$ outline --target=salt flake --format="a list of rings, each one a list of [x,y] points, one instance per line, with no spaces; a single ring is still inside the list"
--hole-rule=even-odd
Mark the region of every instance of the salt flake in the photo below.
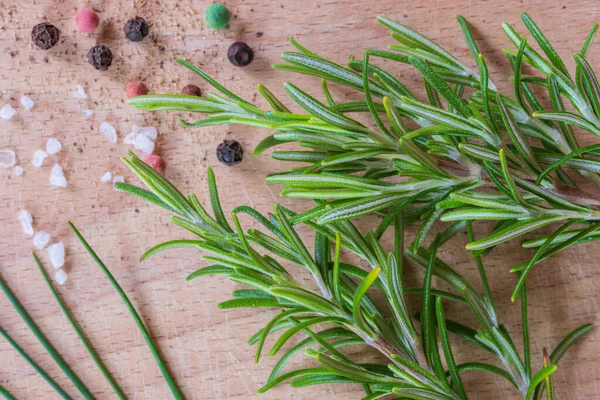
[[[89,109],[87,109],[82,112],[82,113],[85,118],[87,118],[91,117],[94,113],[94,111]]]
[[[135,135],[134,142],[133,144],[135,148],[147,154],[152,154],[153,150],[154,150],[155,144],[149,137],[143,134],[139,133]]]
[[[0,167],[10,167],[14,166],[16,161],[16,157],[14,151],[10,150],[0,150]]]
[[[83,99],[87,98],[87,94],[85,93],[85,89],[80,85],[79,84],[74,86],[74,89],[76,97]]]
[[[100,179],[100,180],[102,183],[106,183],[112,180],[112,173],[109,171],[108,171],[104,173]]]
[[[54,268],[58,269],[64,265],[65,253],[64,242],[60,242],[50,245],[46,250],[49,258]]]
[[[13,169],[13,173],[15,176],[19,176],[22,175],[23,171],[23,169],[22,167],[17,165]]]
[[[116,130],[113,126],[106,122],[104,122],[100,125],[99,129],[102,134],[106,137],[107,137],[110,142],[115,143],[117,142],[117,135]]]
[[[44,159],[48,156],[47,152],[41,149],[37,149],[39,150],[36,150],[33,156],[32,163],[35,167],[40,168],[43,163]]]
[[[55,281],[58,285],[62,285],[67,281],[68,277],[68,275],[61,269],[56,272],[54,276]]]
[[[60,142],[60,141],[55,138],[49,138],[46,144],[46,152],[50,155],[56,154],[57,152],[61,150],[62,146]]]
[[[55,164],[52,169],[50,176],[49,181],[52,186],[59,187],[63,187],[63,188],[67,186],[67,181],[63,173],[63,169],[60,165],[56,164]]]
[[[21,224],[24,233],[30,236],[34,236],[34,231],[32,225],[33,218],[31,213],[24,209],[20,211],[19,216],[19,220]]]
[[[41,249],[42,249],[47,245],[51,238],[50,234],[44,231],[40,231],[36,233],[35,234],[33,238],[33,243],[36,248]]]
[[[11,105],[7,104],[0,109],[0,118],[2,118],[6,120],[10,120],[16,113],[16,111]]]
[[[34,107],[35,103],[31,98],[25,95],[23,96],[22,96],[20,101],[23,107],[28,111],[32,109]]]

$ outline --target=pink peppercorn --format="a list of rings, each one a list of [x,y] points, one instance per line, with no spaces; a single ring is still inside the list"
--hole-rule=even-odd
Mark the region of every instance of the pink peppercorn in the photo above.
[[[162,174],[165,170],[166,168],[166,164],[163,158],[157,155],[148,155],[144,160],[144,162],[150,165],[158,172]]]
[[[140,82],[133,82],[129,84],[128,85],[126,91],[128,99],[129,98],[148,94],[149,91],[147,87],[144,83]]]
[[[76,23],[79,30],[83,32],[91,33],[95,31],[99,24],[99,17],[97,13],[93,10],[88,8],[83,10],[79,11],[76,17]]]

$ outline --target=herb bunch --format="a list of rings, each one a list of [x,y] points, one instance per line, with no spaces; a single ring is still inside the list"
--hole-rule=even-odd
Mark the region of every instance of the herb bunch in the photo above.
[[[181,248],[194,248],[206,253],[202,258],[210,264],[190,274],[188,280],[207,275],[220,274],[249,288],[234,291],[232,299],[219,304],[220,309],[241,308],[273,308],[282,310],[249,339],[249,344],[256,344],[256,363],[260,358],[267,339],[277,332],[282,332],[269,351],[270,356],[276,356],[294,335],[304,332],[308,337],[285,352],[275,366],[267,382],[258,392],[263,392],[287,380],[297,387],[319,384],[347,382],[363,385],[368,400],[382,398],[392,394],[411,399],[467,399],[467,394],[461,380],[461,372],[475,370],[493,373],[509,381],[525,399],[540,398],[544,389],[551,396],[550,376],[567,349],[579,338],[589,332],[591,325],[581,326],[565,338],[550,355],[543,355],[543,367],[532,370],[527,318],[526,289],[521,287],[524,352],[519,352],[510,333],[498,320],[481,257],[475,256],[484,290],[483,296],[455,270],[437,256],[437,250],[457,232],[455,224],[438,234],[430,246],[404,250],[404,229],[406,222],[401,212],[390,221],[383,220],[377,229],[362,234],[349,219],[319,225],[276,203],[272,214],[265,216],[249,206],[236,207],[231,213],[233,224],[229,223],[222,209],[213,171],[207,170],[212,216],[194,195],[184,196],[173,184],[132,153],[124,161],[145,185],[147,189],[124,183],[117,183],[118,189],[136,195],[175,214],[170,221],[196,235],[195,239],[173,240],[156,245],[145,252],[142,261],[162,251]],[[448,335],[450,331],[492,353],[503,367],[475,361],[457,365]],[[370,346],[387,358],[387,364],[366,364],[354,361],[344,354],[344,347],[351,344]],[[445,318],[443,301],[462,303],[475,315],[479,325],[476,330]],[[403,261],[406,254],[425,269],[425,277],[422,288],[406,287],[403,281]],[[305,348],[307,355],[316,359],[321,367],[300,369],[282,374],[283,368],[294,354]],[[304,224],[315,231],[314,252],[310,252],[296,230],[298,224]],[[294,269],[304,269],[313,277],[317,291],[300,283],[291,274]],[[410,314],[406,300],[408,294],[421,294],[421,312],[417,317]],[[394,248],[387,252],[379,240],[389,224],[394,228]],[[261,229],[242,229],[239,217],[244,214],[261,224]],[[343,250],[351,252],[371,268],[367,272],[341,255]],[[432,280],[435,275],[452,288],[453,292],[434,289]],[[381,292],[386,300],[384,306],[373,302],[368,290]],[[328,324],[329,328],[317,330],[314,325]],[[473,235],[469,221],[466,226],[469,236]],[[418,330],[414,320],[421,322]]]
[[[495,229],[488,235],[468,244],[466,248],[480,255],[500,244],[555,223],[561,224],[553,233],[522,242],[524,247],[538,249],[530,261],[514,267],[511,272],[522,272],[513,294],[513,301],[533,266],[571,245],[600,238],[600,197],[597,192],[580,189],[577,184],[583,179],[596,186],[600,185],[600,143],[580,148],[573,127],[600,136],[600,85],[585,57],[597,29],[595,25],[575,59],[578,64],[573,78],[562,61],[530,16],[523,14],[523,21],[545,55],[538,52],[507,23],[502,27],[518,50],[504,50],[514,70],[514,99],[497,91],[467,23],[462,17],[458,19],[477,64],[477,71],[469,68],[433,41],[403,25],[382,17],[378,20],[392,31],[392,37],[399,43],[388,50],[366,50],[362,60],[352,60],[346,68],[313,53],[290,39],[299,52],[283,53],[282,58],[287,64],[276,64],[273,68],[321,77],[326,104],[287,82],[285,88],[290,97],[305,113],[293,113],[263,85],[258,85],[258,91],[269,103],[273,110],[264,111],[234,94],[185,60],[177,60],[222,92],[202,98],[178,95],[148,95],[130,99],[129,103],[139,108],[151,110],[173,110],[206,113],[209,117],[192,123],[180,121],[185,127],[201,127],[220,124],[240,124],[276,131],[257,146],[255,155],[282,143],[295,142],[305,149],[300,151],[274,151],[271,156],[278,160],[308,163],[306,167],[293,167],[289,172],[269,175],[266,181],[285,185],[281,196],[324,200],[297,218],[323,224],[347,220],[371,213],[380,213],[390,222],[401,211],[410,222],[420,223],[420,230],[411,248],[416,251],[436,221],[453,222],[465,230],[465,221],[498,221]],[[370,63],[376,57],[411,65],[423,75],[428,101],[421,101],[391,74]],[[333,99],[328,87],[333,82],[364,92],[365,100],[339,103]],[[376,127],[369,127],[350,117],[349,113],[370,113]],[[547,91],[552,107],[546,110],[534,92],[534,86]],[[522,74],[524,63],[538,71],[541,76]],[[567,112],[566,100],[574,110]]]
[[[527,322],[526,278],[533,266],[571,245],[600,238],[600,195],[586,188],[600,184],[600,145],[580,147],[574,128],[600,136],[600,85],[585,57],[597,29],[596,24],[575,58],[577,67],[573,76],[532,18],[523,13],[523,21],[542,53],[536,50],[507,23],[502,27],[517,50],[504,50],[513,69],[514,99],[497,91],[465,19],[457,18],[478,68],[471,69],[426,36],[384,17],[378,18],[398,43],[385,50],[366,50],[362,60],[351,59],[347,68],[317,55],[291,39],[298,51],[282,54],[284,62],[274,68],[321,78],[324,102],[287,82],[284,90],[303,112],[293,112],[264,85],[257,88],[272,108],[267,112],[234,94],[185,60],[177,60],[221,92],[203,98],[179,95],[147,95],[128,100],[131,105],[147,110],[172,110],[205,113],[209,116],[196,122],[179,121],[187,128],[236,123],[275,131],[257,146],[255,155],[287,142],[297,143],[303,150],[272,152],[274,159],[308,164],[266,177],[268,182],[285,185],[281,196],[316,200],[313,209],[299,213],[278,205],[270,218],[242,205],[233,211],[233,228],[229,225],[219,203],[213,174],[209,170],[209,186],[214,217],[210,216],[194,196],[184,196],[175,186],[132,155],[125,161],[150,190],[120,183],[118,187],[174,212],[173,222],[197,235],[199,239],[170,241],[152,248],[144,257],[169,248],[195,247],[211,255],[203,257],[213,264],[192,274],[190,278],[216,272],[252,288],[233,292],[235,298],[219,307],[270,307],[284,310],[249,341],[258,344],[257,361],[267,337],[275,331],[284,331],[269,353],[274,356],[293,335],[303,330],[309,337],[283,355],[262,391],[290,378],[295,386],[336,382],[362,383],[368,400],[395,394],[403,398],[460,399],[468,397],[459,377],[464,370],[486,370],[508,379],[526,399],[552,396],[550,376],[567,347],[592,327],[588,325],[578,328],[549,355],[543,355],[540,369],[532,369]],[[560,222],[551,234],[524,241],[523,247],[537,249],[531,260],[510,269],[518,278],[511,300],[521,296],[523,351],[519,353],[507,329],[498,320],[481,258],[500,244]],[[437,250],[453,236],[465,230],[469,237],[468,249],[476,261],[484,290],[481,294],[454,269],[437,257]],[[456,365],[448,338],[449,330],[495,354],[503,368],[477,362]],[[424,79],[427,100],[420,100],[390,73],[370,62],[377,57],[416,67]],[[388,365],[366,365],[351,361],[342,351],[344,345],[359,342],[374,348],[388,359]],[[477,330],[444,318],[443,300],[464,303],[478,319]],[[322,366],[280,374],[281,368],[293,353],[316,342],[321,348],[306,350]],[[401,272],[405,254],[426,269],[422,288],[405,288]],[[279,259],[310,271],[319,290],[318,294],[296,282]],[[333,82],[361,91],[365,100],[337,103],[328,87]],[[375,212],[383,217],[378,227],[364,234],[354,226],[352,219]],[[314,255],[309,252],[293,226],[304,223],[316,232]],[[370,265],[370,272],[340,260],[341,248],[349,250]],[[482,238],[473,237],[472,221],[497,221],[494,230]],[[246,213],[261,223],[266,231],[242,230],[237,214]],[[412,292],[421,294],[421,313],[411,317],[404,297]],[[387,229],[394,229],[395,248],[387,252],[379,241]],[[380,291],[387,301],[384,309],[374,304],[366,293],[369,288]],[[410,224],[419,224],[415,240],[405,246],[403,229]],[[438,276],[454,290],[450,293],[433,289],[432,276]],[[426,245],[428,233],[438,221],[451,222]],[[369,127],[350,115],[367,112],[373,122]],[[328,323],[334,327],[316,333],[311,325]],[[551,107],[545,107],[538,92],[547,91]],[[525,65],[539,73],[535,76],[522,73]],[[268,252],[261,255],[256,246]]]

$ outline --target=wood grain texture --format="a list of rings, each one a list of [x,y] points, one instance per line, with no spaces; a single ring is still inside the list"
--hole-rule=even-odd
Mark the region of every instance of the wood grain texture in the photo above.
[[[69,280],[59,291],[126,393],[137,399],[165,399],[171,396],[143,340],[119,298],[68,229],[66,219],[73,220],[113,272],[148,325],[185,395],[191,399],[268,399],[361,398],[361,389],[348,385],[294,389],[284,385],[260,396],[253,394],[266,381],[273,359],[253,365],[254,348],[246,345],[246,339],[274,315],[273,311],[216,311],[216,304],[228,298],[234,285],[217,277],[185,282],[185,276],[202,264],[196,251],[180,251],[160,255],[140,264],[138,258],[146,248],[163,240],[187,236],[169,222],[168,214],[98,182],[107,169],[136,182],[118,158],[129,148],[121,142],[133,124],[155,126],[159,129],[158,152],[168,161],[167,176],[186,192],[193,192],[207,202],[205,171],[212,165],[220,183],[225,210],[245,202],[266,213],[276,200],[300,208],[305,204],[278,199],[278,188],[264,183],[263,175],[286,167],[266,156],[250,157],[250,151],[268,132],[243,127],[225,126],[187,131],[177,124],[178,113],[136,111],[124,104],[126,83],[142,79],[154,93],[177,92],[190,82],[209,88],[173,61],[177,57],[188,58],[242,97],[256,99],[255,85],[262,81],[278,95],[283,95],[282,83],[287,80],[298,83],[309,92],[318,93],[319,81],[269,69],[282,52],[291,48],[285,37],[293,36],[310,49],[343,63],[349,54],[360,55],[363,48],[383,48],[392,41],[374,17],[384,14],[425,33],[473,65],[454,16],[461,14],[471,22],[495,80],[506,90],[509,67],[500,49],[512,46],[502,33],[501,22],[511,22],[523,33],[520,11],[529,11],[573,68],[569,55],[577,51],[598,15],[598,1],[483,1],[314,0],[292,1],[240,0],[226,1],[234,16],[228,29],[216,32],[205,26],[202,13],[209,1],[90,1],[100,12],[101,26],[95,35],[76,32],[74,16],[85,2],[0,0],[0,104],[11,103],[20,113],[10,121],[0,120],[0,148],[14,149],[25,172],[19,178],[0,168],[0,273],[58,349],[100,400],[114,397],[52,299],[31,258],[32,240],[23,234],[16,217],[23,207],[33,213],[35,228],[51,233],[54,241],[66,242]],[[598,322],[599,247],[593,243],[572,248],[539,266],[528,279],[534,368],[541,365],[542,347],[552,347],[573,328],[587,322]],[[555,380],[557,399],[596,399],[600,393],[599,336],[597,329],[562,361]],[[520,328],[519,305],[508,300],[515,281],[508,269],[532,255],[512,242],[491,253],[486,259],[501,318],[512,333]],[[57,395],[4,340],[0,340],[0,383],[20,399],[55,399]],[[4,296],[0,296],[0,323],[70,394],[78,395],[13,310]],[[513,390],[487,374],[464,373],[465,382],[473,399],[499,399],[518,398]],[[30,28],[40,21],[49,21],[61,29],[60,44],[46,52],[31,47]],[[231,169],[217,163],[215,147],[223,138],[237,138],[248,153],[242,164]],[[226,59],[227,46],[235,40],[245,40],[255,49],[255,62],[244,70],[231,66]],[[466,239],[458,238],[441,255],[474,281],[475,265],[463,249]],[[116,58],[112,69],[100,74],[86,62],[86,51],[98,42],[110,46]],[[127,18],[142,15],[152,24],[150,37],[138,44],[125,41],[121,29]],[[46,160],[40,170],[31,166],[31,155],[51,137],[60,138],[64,150]],[[47,181],[54,162],[62,164],[70,186],[65,189],[53,189]],[[120,139],[117,145],[110,144],[97,130],[103,120],[116,126]],[[456,342],[459,361],[467,355],[485,361],[488,357],[470,345]],[[396,74],[412,89],[421,85],[409,67],[395,67]],[[26,112],[17,102],[25,93],[36,101],[35,109]],[[89,96],[85,100],[75,98],[73,85],[83,84]],[[419,268],[410,264],[407,280],[418,283]],[[353,98],[351,92],[334,87],[335,98]],[[591,65],[599,65],[600,53],[595,46],[590,53]],[[96,114],[85,120],[81,111],[90,108]],[[309,361],[299,354],[294,365],[306,365]],[[455,316],[462,310],[450,309]]]

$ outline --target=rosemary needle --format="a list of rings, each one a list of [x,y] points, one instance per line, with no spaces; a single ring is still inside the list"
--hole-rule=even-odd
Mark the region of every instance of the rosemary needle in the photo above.
[[[18,313],[54,360],[86,399],[94,399],[94,397],[89,390],[76,374],[72,370],[60,355],[26,311],[19,301],[0,276],[0,287],[12,304]]]
[[[1,385],[0,386],[0,394],[2,394],[3,395],[5,399],[10,400],[16,400],[16,398],[10,393]]]
[[[142,320],[125,293],[111,273],[105,265],[100,259],[71,221],[67,222],[85,248],[94,260],[106,275],[112,285],[120,296],[130,312],[153,355],[160,369],[163,376],[171,390],[174,398],[178,400],[183,399],[183,397],[174,381],[161,357],[159,352]]]
[[[63,399],[71,399],[71,398],[39,365],[24,351],[4,329],[0,328],[0,333],[19,354],[44,378],[59,394]],[[0,390],[7,398],[15,398],[10,396],[10,394],[8,395]]]
[[[95,351],[83,332],[66,306],[55,288],[51,282],[39,259],[35,253],[32,253],[34,259],[54,297],[73,328],[84,345],[92,358],[116,394],[121,399],[126,399],[126,397],[117,383],[106,368],[102,361]]]

